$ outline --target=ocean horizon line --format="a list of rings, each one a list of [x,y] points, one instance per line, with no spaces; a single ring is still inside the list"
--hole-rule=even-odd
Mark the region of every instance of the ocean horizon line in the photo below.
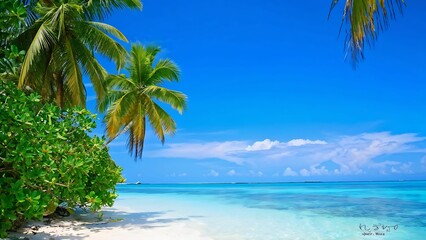
[[[254,184],[298,184],[303,183],[307,184],[322,183],[355,183],[360,182],[365,183],[372,182],[370,183],[377,182],[377,183],[384,182],[419,182],[426,181],[426,179],[421,180],[352,180],[330,181],[322,181],[318,180],[302,181],[293,181],[285,182],[287,181],[269,182],[186,182],[164,183],[141,182],[132,182],[120,183],[117,185],[242,185],[247,184],[245,185]]]

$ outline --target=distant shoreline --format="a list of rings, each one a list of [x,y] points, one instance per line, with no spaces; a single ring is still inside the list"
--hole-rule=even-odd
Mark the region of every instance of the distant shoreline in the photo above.
[[[299,184],[304,183],[308,184],[319,183],[371,183],[378,182],[376,183],[385,182],[421,182],[426,181],[426,179],[424,180],[382,180],[378,181],[370,180],[359,180],[337,181],[324,181],[314,180],[310,181],[306,181],[278,182],[192,182],[170,183],[142,183],[144,182],[137,183],[139,182],[120,183],[117,185],[247,185],[251,184],[255,185],[260,184]]]

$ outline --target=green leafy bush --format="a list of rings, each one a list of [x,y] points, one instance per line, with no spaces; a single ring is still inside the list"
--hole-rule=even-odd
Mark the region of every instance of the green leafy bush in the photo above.
[[[18,80],[21,65],[25,56],[25,51],[22,49],[18,49],[15,41],[19,34],[24,30],[25,20],[28,17],[27,10],[22,1],[12,0],[1,0],[0,5],[0,78],[5,79],[16,81]]]
[[[0,47],[3,48],[10,45],[10,41],[17,37],[22,30],[25,23],[25,18],[28,16],[27,11],[22,1],[14,0],[1,0],[0,3]]]
[[[66,203],[68,207],[85,206],[95,211],[106,205],[111,206],[116,196],[115,185],[122,181],[121,170],[110,157],[104,140],[96,136],[91,137],[87,134],[95,127],[94,116],[84,109],[75,108],[63,111],[54,105],[42,103],[40,96],[34,93],[28,95],[18,89],[11,83],[0,80],[0,237],[6,236],[6,231],[15,227],[27,219],[39,219],[43,216],[53,212],[59,204]]]
[[[21,66],[25,56],[25,51],[21,50],[20,51],[16,45],[11,45],[10,47],[6,47],[0,50],[0,78],[6,80],[18,82]]]

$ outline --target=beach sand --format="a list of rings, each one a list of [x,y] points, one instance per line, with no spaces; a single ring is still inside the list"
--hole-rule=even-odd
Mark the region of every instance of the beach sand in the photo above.
[[[63,240],[67,239],[72,240],[88,239],[92,240],[117,239],[123,239],[134,240],[138,239],[161,240],[211,240],[206,236],[202,236],[201,232],[197,230],[200,223],[191,218],[178,218],[166,212],[136,212],[124,207],[119,208],[113,207],[111,208],[104,208],[102,219],[98,218],[98,214],[87,213],[81,210],[76,211],[72,216],[54,219],[48,224],[42,221],[33,221],[29,222],[21,229],[16,233],[11,233],[9,238],[16,237],[20,239],[49,240]]]

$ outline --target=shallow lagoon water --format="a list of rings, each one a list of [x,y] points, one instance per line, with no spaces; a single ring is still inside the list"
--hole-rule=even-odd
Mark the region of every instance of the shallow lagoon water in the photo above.
[[[350,239],[421,240],[426,239],[426,181],[408,181],[406,182],[341,182],[319,183],[217,184],[175,184],[119,185],[118,189],[119,197],[116,204],[120,206],[124,206],[136,211],[144,212],[148,211],[158,215],[165,214],[171,219],[178,221],[188,221],[204,235],[216,240],[268,240],[291,239]]]

